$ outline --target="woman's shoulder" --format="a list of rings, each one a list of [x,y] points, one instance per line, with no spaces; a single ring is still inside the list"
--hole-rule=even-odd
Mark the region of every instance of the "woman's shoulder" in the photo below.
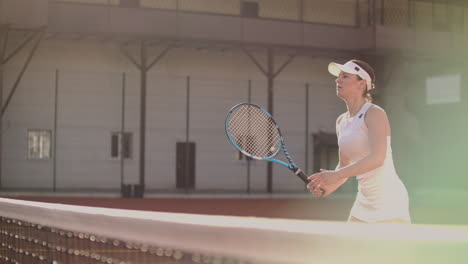
[[[371,104],[371,105],[368,109],[365,115],[365,119],[366,123],[369,122],[374,122],[379,123],[384,122],[389,119],[388,118],[386,111],[381,107],[375,104]]]
[[[375,104],[371,103],[369,103],[370,105],[367,111],[367,113],[369,113],[373,115],[386,115],[386,111],[381,107]]]

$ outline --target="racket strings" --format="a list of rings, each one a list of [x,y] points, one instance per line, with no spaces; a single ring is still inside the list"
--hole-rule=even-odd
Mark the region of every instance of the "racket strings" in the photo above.
[[[279,130],[272,118],[267,115],[267,114],[257,107],[250,105],[242,105],[233,111],[229,120],[227,129],[231,137],[240,148],[251,155],[264,158],[273,156],[280,150],[281,142]]]

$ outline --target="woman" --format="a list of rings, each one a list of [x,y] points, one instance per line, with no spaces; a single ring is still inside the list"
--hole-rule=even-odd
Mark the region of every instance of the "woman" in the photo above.
[[[369,90],[374,89],[375,73],[371,66],[365,62],[358,60],[351,60],[344,64],[330,63],[328,69],[331,74],[337,76],[336,83],[337,94],[346,104],[348,111],[338,117],[336,122],[339,150],[339,164],[334,171],[323,170],[309,177],[310,183],[307,188],[317,197],[324,197],[333,192],[349,178],[355,176],[358,181],[358,193],[350,214],[348,221],[353,222],[376,223],[410,223],[409,204],[407,191],[396,172],[393,163],[390,139],[390,126],[386,112],[378,106],[371,103]]]

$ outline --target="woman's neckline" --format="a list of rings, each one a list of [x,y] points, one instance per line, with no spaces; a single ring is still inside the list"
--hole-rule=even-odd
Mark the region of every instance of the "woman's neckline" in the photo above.
[[[350,112],[349,111],[348,109],[347,115],[348,119],[352,119],[356,116],[361,113],[361,112],[364,108],[369,102],[365,102],[361,107],[356,113],[355,115],[351,116]]]

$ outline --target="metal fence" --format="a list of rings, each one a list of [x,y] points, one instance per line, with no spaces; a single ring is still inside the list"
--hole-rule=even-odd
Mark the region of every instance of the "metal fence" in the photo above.
[[[181,12],[188,12],[240,16],[245,16],[250,18],[271,19],[302,22],[351,26],[368,26],[374,23],[388,26],[426,28],[447,31],[453,30],[459,32],[463,31],[464,25],[464,5],[460,2],[438,2],[407,0],[332,0],[328,1],[318,0],[196,0],[54,0],[58,2],[64,2],[88,4],[108,5],[141,8],[151,8]]]
[[[235,0],[143,0],[137,1],[133,0],[55,0],[58,2],[68,2],[90,4],[124,6],[170,10],[186,12],[209,13],[235,16],[246,15],[245,8],[254,8],[247,16],[258,18],[273,19],[320,23],[355,26],[367,23],[371,5],[369,0],[335,0],[331,1],[311,0],[257,0],[253,1]]]

